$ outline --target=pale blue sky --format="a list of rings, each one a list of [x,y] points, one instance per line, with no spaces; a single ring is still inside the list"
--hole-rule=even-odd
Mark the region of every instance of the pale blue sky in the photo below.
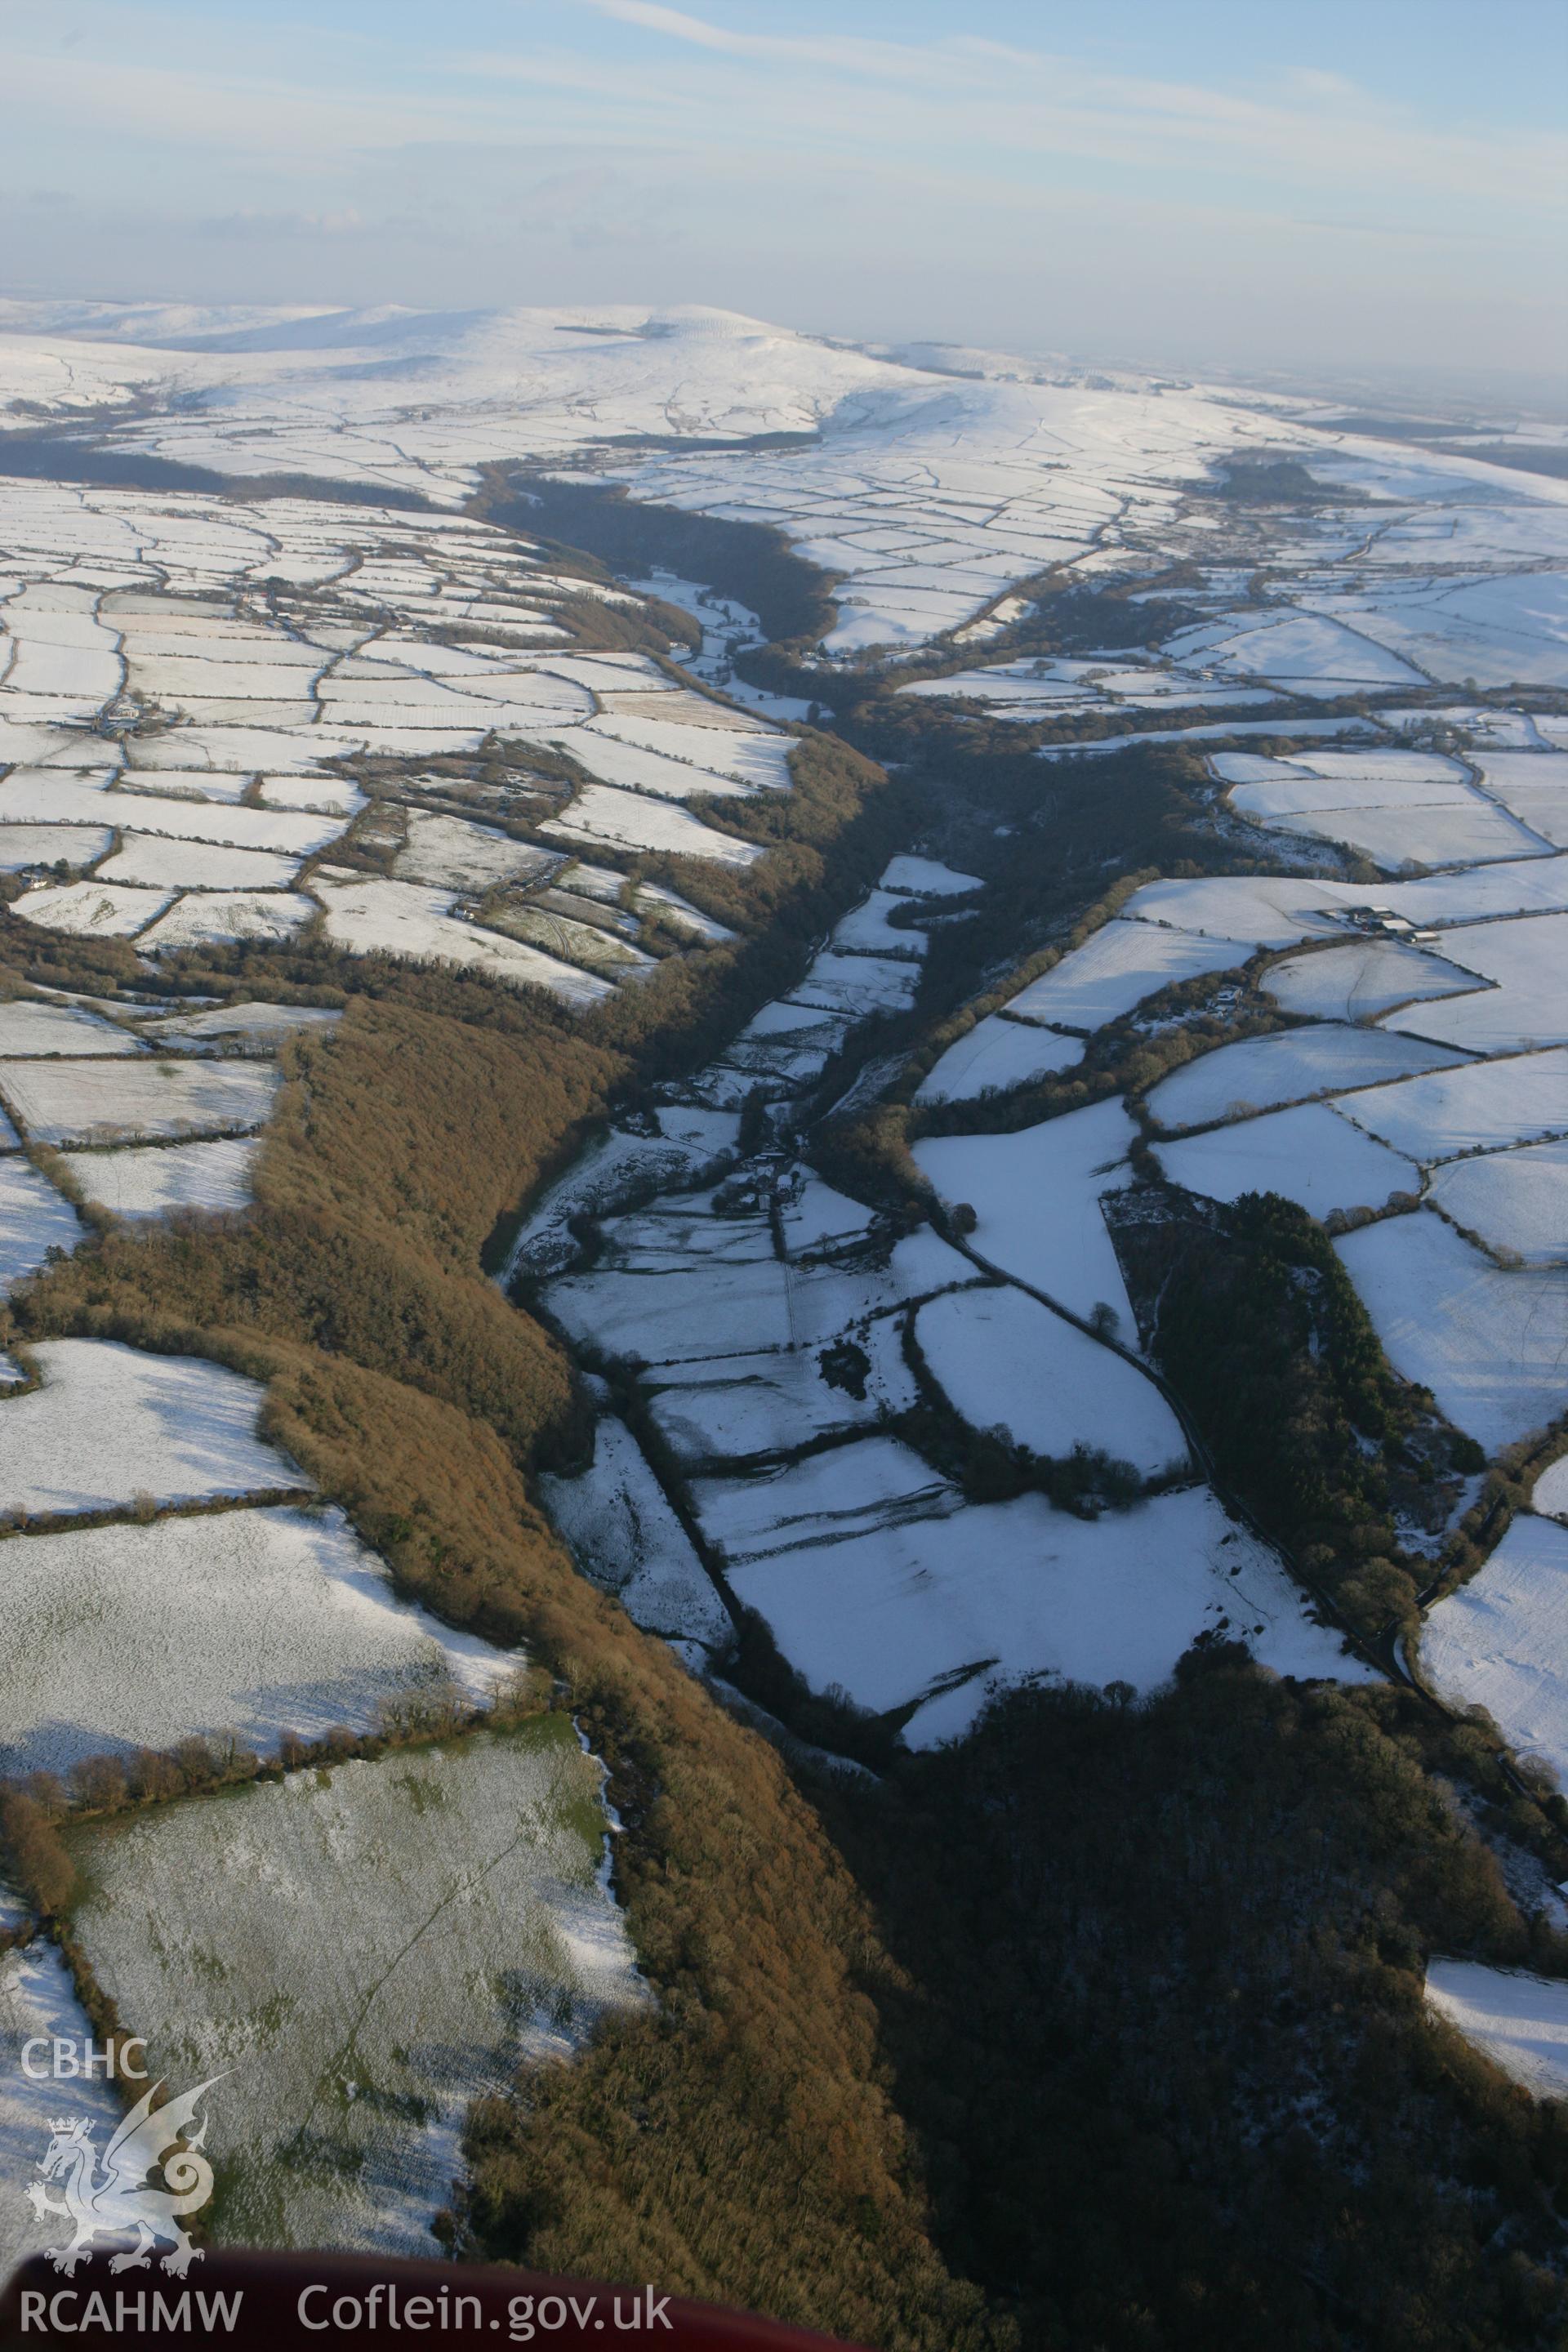
[[[964,341],[1181,364],[1304,370],[1476,365],[1542,373],[1563,362],[1568,10],[1560,0],[4,0],[7,226],[3,290],[228,301],[716,302],[838,335]]]

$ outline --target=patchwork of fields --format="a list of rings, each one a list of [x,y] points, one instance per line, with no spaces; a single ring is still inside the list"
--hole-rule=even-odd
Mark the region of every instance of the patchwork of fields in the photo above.
[[[844,1755],[941,1747],[1020,1683],[1152,1693],[1192,1649],[1238,1642],[1279,1676],[1357,1685],[1410,1667],[1453,1709],[1480,1706],[1540,1772],[1568,1776],[1568,1569],[1555,1437],[1568,1390],[1568,485],[1462,458],[1413,458],[1292,401],[1246,406],[1178,385],[942,376],[715,313],[527,313],[452,325],[294,315],[233,350],[142,312],[113,450],[241,476],[234,494],[0,477],[0,861],[14,959],[0,1004],[0,1293],[108,1234],[243,1230],[285,1088],[330,1084],[333,1024],[397,967],[548,995],[575,1037],[675,958],[689,976],[768,881],[772,820],[798,789],[802,724],[869,680],[904,721],[994,743],[1049,796],[1072,765],[1163,747],[1195,812],[1179,859],[1153,855],[1081,932],[1000,922],[1011,824],[940,804],[726,1042],[620,1103],[575,1156],[548,1152],[500,1278],[569,1344],[586,1441],[536,1482],[583,1574],[725,1700],[756,1711],[754,1665]],[[81,1333],[8,1355],[0,1396],[0,1769],[16,1777],[228,1739],[278,1760],[341,1730],[339,1760],[71,1822],[79,1963],[182,2080],[241,2058],[225,2118],[252,2148],[215,2210],[219,2240],[413,2247],[452,2193],[468,2104],[648,1999],[608,1884],[602,1778],[561,1714],[476,1729],[526,1662],[427,1610],[268,1433],[262,1384],[224,1364]],[[1402,1652],[1357,1640],[1226,1485],[1177,1387],[1126,1240],[1131,1211],[1210,1221],[1265,1192],[1315,1219],[1456,1473],[1399,1542],[1429,1569],[1495,1462],[1527,1452],[1541,1483],[1474,1575],[1443,1592]],[[671,571],[634,583],[465,510],[485,467],[529,465],[681,518],[769,526],[831,575],[834,615],[777,695],[742,674],[759,614]],[[1552,1998],[1450,1965],[1429,1979],[1431,2005],[1532,2089],[1558,2081],[1563,2025]],[[16,2038],[83,2013],[64,1966],[12,1902],[0,2024]],[[104,306],[7,307],[13,342],[107,355],[130,325]],[[1314,468],[1311,501],[1215,505],[1227,467],[1281,449]],[[858,1197],[826,1150],[867,1118],[898,1182]],[[1072,635],[1078,592],[1155,615],[1127,645]],[[448,1717],[437,1741],[345,1761],[357,1738],[423,1707]],[[41,978],[47,954],[107,947],[129,959],[100,990]],[[0,2106],[5,2145],[37,2128],[26,2099]],[[319,951],[322,985],[281,973]],[[39,2242],[13,2214],[0,2251]]]

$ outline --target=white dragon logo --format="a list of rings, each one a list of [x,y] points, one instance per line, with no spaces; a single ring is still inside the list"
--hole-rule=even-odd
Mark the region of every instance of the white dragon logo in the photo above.
[[[148,2266],[154,2242],[171,2243],[161,2267],[183,2277],[193,2261],[203,2258],[176,2218],[199,2210],[210,2198],[214,2183],[212,2168],[201,2150],[206,2129],[205,2119],[182,2147],[200,2101],[219,2075],[153,2111],[151,2102],[161,2084],[153,2084],[116,2128],[99,2163],[89,2118],[52,2119],[50,2143],[37,2168],[42,2178],[28,2184],[26,2193],[40,2219],[50,2212],[68,2219],[76,2231],[71,2242],[49,2253],[55,2267],[70,2276],[99,2238],[123,2241],[134,2235],[135,2243],[110,2260],[110,2272]],[[144,2185],[154,2168],[161,2168],[165,2189]],[[46,2182],[62,2179],[64,2200],[49,2196]]]

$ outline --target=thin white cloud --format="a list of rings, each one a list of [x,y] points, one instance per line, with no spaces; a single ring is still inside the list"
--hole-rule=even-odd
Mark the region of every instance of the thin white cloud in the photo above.
[[[1564,142],[1529,128],[1439,125],[1397,88],[1369,91],[1324,44],[1299,69],[1205,82],[1124,68],[985,36],[1000,9],[939,12],[931,37],[909,31],[913,9],[850,7],[821,33],[799,12],[699,0],[531,0],[495,48],[496,8],[455,0],[423,21],[409,11],[290,10],[286,22],[179,0],[69,0],[85,37],[68,51],[41,7],[0,2],[6,25],[7,196],[27,210],[26,268],[66,268],[100,290],[108,270],[137,294],[176,265],[210,299],[447,300],[460,279],[464,302],[711,300],[845,333],[1130,346],[1171,320],[1189,350],[1216,337],[1323,348],[1325,336],[1440,349],[1497,317],[1524,317],[1553,279],[1550,244],[1568,185]],[[58,183],[68,154],[73,203],[28,204]]]
[[[1479,195],[1563,207],[1568,186],[1568,138],[1510,129],[1506,136],[1426,126],[1406,108],[1389,105],[1343,75],[1311,68],[1293,68],[1268,95],[1249,96],[1208,86],[1107,73],[1058,54],[954,35],[926,45],[853,37],[738,33],[652,0],[576,0],[584,8],[735,64],[795,68],[810,77],[847,71],[883,84],[881,119],[865,113],[865,95],[816,81],[805,122],[792,114],[795,136],[820,134],[824,120],[845,120],[846,100],[865,138],[927,137],[938,154],[966,139],[1117,163],[1251,167],[1334,184]]]

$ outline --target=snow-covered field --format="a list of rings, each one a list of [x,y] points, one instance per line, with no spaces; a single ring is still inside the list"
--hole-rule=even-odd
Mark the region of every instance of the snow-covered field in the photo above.
[[[154,1060],[151,1056],[133,1060],[0,1061],[0,1097],[14,1119],[34,1141],[57,1146],[245,1133],[265,1124],[279,1081],[275,1069],[247,1065]]]
[[[1363,1022],[1405,1004],[1474,989],[1476,977],[1432,953],[1389,940],[1358,940],[1282,959],[1268,970],[1262,985],[1283,1012],[1331,1021]]]
[[[1428,1164],[1467,1153],[1568,1134],[1568,1049],[1559,1048],[1441,1070],[1339,1097],[1334,1108],[1341,1115],[1396,1149]]]
[[[0,1058],[134,1055],[143,1050],[135,1036],[115,1024],[75,1006],[47,1003],[37,998],[17,998],[0,1003]]]
[[[1076,1065],[1082,1057],[1081,1039],[999,1013],[985,1016],[966,1034],[946,1049],[921,1083],[915,1098],[921,1102],[973,1100],[992,1089],[1004,1092]]]
[[[1515,1256],[1527,1265],[1562,1264],[1568,1260],[1568,1139],[1451,1160],[1434,1172],[1428,1190],[1427,1199],[1459,1226],[1478,1234],[1489,1250]]]
[[[1232,806],[1270,829],[1342,842],[1363,852],[1387,872],[1412,866],[1447,866],[1550,854],[1552,845],[1469,783],[1458,762],[1412,752],[1358,755],[1342,751],[1277,761],[1222,755],[1214,761],[1216,771],[1229,781]]]
[[[541,1483],[546,1504],[584,1573],[616,1594],[636,1622],[651,1632],[721,1647],[731,1630],[731,1619],[687,1535],[636,1441],[621,1422],[608,1414],[597,1423],[594,1459],[588,1470],[577,1478],[546,1476]]]
[[[0,1157],[0,1296],[44,1264],[51,1248],[68,1254],[81,1238],[82,1228],[71,1206],[26,1161],[10,1155]]]
[[[434,2252],[428,2224],[451,2195],[466,2106],[479,2093],[501,2090],[521,2054],[565,2055],[604,2015],[645,1999],[620,1916],[600,1877],[605,1834],[596,1765],[582,1753],[567,1717],[555,1714],[505,1735],[486,1734],[83,1826],[70,1843],[88,1888],[74,1925],[100,1984],[148,2041],[148,2065],[181,2084],[226,2075],[211,2095],[211,2149],[222,2161],[213,2236],[221,2243]]]
[[[384,1565],[358,1541],[340,1512],[275,1506],[15,1537],[5,1547],[6,1608],[0,1632],[0,1770],[65,1769],[85,1756],[171,1747],[185,1736],[237,1734],[244,1743],[269,1754],[286,1731],[316,1739],[339,1724],[359,1732],[374,1728],[383,1705],[454,1685],[478,1703],[491,1696],[520,1662],[397,1600]]]
[[[957,1412],[976,1430],[1004,1429],[1011,1441],[1044,1456],[1065,1457],[1080,1444],[1128,1461],[1145,1478],[1187,1462],[1186,1442],[1175,1416],[1152,1382],[1128,1363],[1014,1286],[993,1288],[945,1293],[917,1310],[913,1328],[929,1370]]]
[[[1444,951],[1490,983],[1476,992],[1393,1013],[1385,1024],[1481,1053],[1507,1053],[1568,1040],[1568,915],[1549,913],[1459,929],[1444,934]]]
[[[1508,1729],[1511,1745],[1550,1765],[1560,1782],[1568,1782],[1568,1687],[1562,1666],[1568,1638],[1568,1529],[1552,1518],[1521,1511],[1477,1575],[1430,1610],[1420,1634],[1420,1661],[1435,1690],[1457,1708],[1480,1705]]]
[[[314,886],[324,908],[326,936],[335,943],[358,955],[383,953],[417,962],[442,963],[481,971],[506,982],[541,986],[567,1002],[581,1004],[595,1003],[611,992],[610,983],[543,954],[525,943],[463,920],[456,912],[457,893],[415,884],[360,876],[342,869],[320,869]]]
[[[1245,1119],[1184,1140],[1159,1145],[1156,1155],[1169,1180],[1186,1189],[1228,1202],[1248,1192],[1275,1192],[1296,1201],[1317,1218],[1358,1208],[1381,1209],[1397,1193],[1419,1194],[1421,1172],[1415,1163],[1337,1119],[1328,1106],[1307,1104]]]
[[[1568,758],[1560,753],[1484,752],[1477,762],[1480,786],[1540,836],[1559,848],[1568,848]]]
[[[63,1154],[67,1170],[87,1200],[121,1217],[141,1218],[162,1215],[174,1209],[187,1208],[219,1213],[239,1212],[248,1203],[258,1142],[258,1139],[236,1139],[171,1146],[156,1150],[116,1148]]]
[[[1564,1409],[1563,1363],[1568,1362],[1568,1269],[1500,1270],[1435,1213],[1422,1212],[1376,1223],[1342,1236],[1335,1245],[1366,1306],[1390,1361],[1405,1377],[1430,1387],[1441,1410],[1491,1454],[1545,1425]]]
[[[126,1506],[142,1495],[164,1505],[307,1486],[297,1467],[256,1433],[265,1392],[258,1382],[199,1358],[153,1355],[114,1342],[67,1339],[40,1342],[30,1351],[39,1384],[23,1394],[0,1399],[0,1514],[81,1514]]]
[[[988,1265],[1087,1318],[1103,1302],[1117,1315],[1123,1337],[1131,1335],[1132,1318],[1121,1274],[1100,1207],[1100,1195],[1130,1181],[1124,1159],[1136,1131],[1120,1102],[1110,1100],[1015,1133],[925,1139],[915,1147],[915,1160],[945,1202],[975,1210],[973,1247]]]
[[[16,2193],[0,2200],[0,2263],[8,2272],[26,2257],[58,2246],[60,2231],[57,2215],[37,2216],[24,2193],[24,2181],[33,2173],[49,2141],[51,2120],[61,2112],[60,2088],[45,2067],[23,2070],[25,2044],[39,2036],[81,2042],[92,2031],[58,1948],[40,1938],[0,1954],[0,2171]],[[97,2074],[70,2084],[69,2108],[92,2125],[100,2146],[106,2145],[123,2113],[115,2087]]]
[[[1568,1981],[1542,1978],[1524,1971],[1501,1969],[1474,1962],[1434,1958],[1427,1966],[1425,1994],[1429,2007],[1500,2068],[1503,2073],[1538,2098],[1568,2099]]]
[[[1454,1064],[1458,1054],[1384,1033],[1324,1024],[1232,1044],[1193,1061],[1160,1082],[1145,1098],[1158,1124],[1168,1130],[1193,1128],[1331,1092],[1347,1090]]]
[[[1117,919],[1106,923],[1081,946],[1010,1000],[1006,1009],[1013,1016],[1088,1033],[1129,1013],[1146,997],[1174,983],[1228,968],[1247,960],[1227,940],[1202,940],[1181,932]]]
[[[881,1711],[931,1695],[905,1733],[915,1746],[962,1734],[994,1687],[1026,1672],[1100,1685],[1121,1679],[1143,1691],[1157,1685],[1200,1633],[1237,1633],[1279,1672],[1356,1678],[1366,1671],[1345,1658],[1337,1637],[1313,1623],[1276,1559],[1228,1520],[1208,1490],[1195,1486],[1088,1522],[1051,1509],[1039,1496],[841,1534],[833,1544],[796,1548],[731,1570],[737,1594],[764,1615],[787,1658],[817,1687],[837,1681],[860,1704]],[[962,1675],[962,1690],[943,1694]]]

